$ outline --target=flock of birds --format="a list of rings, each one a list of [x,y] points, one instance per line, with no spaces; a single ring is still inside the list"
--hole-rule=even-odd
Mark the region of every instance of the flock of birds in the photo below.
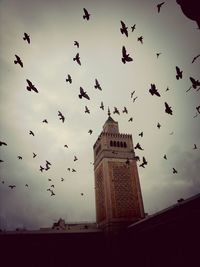
[[[122,56],[121,60],[123,64],[125,64],[133,61],[133,59],[127,51],[125,46],[122,46]],[[191,84],[190,88],[185,92],[187,92],[192,88],[198,92],[200,89],[200,82],[193,77],[189,77]],[[151,96],[161,97],[160,93],[157,88],[155,84],[151,84],[149,91]],[[26,89],[30,92],[32,91],[39,94],[39,91],[32,82],[28,79],[26,79],[27,84]],[[47,171],[52,167],[52,163],[46,160],[45,164],[39,166],[39,172]],[[129,36],[128,28],[124,22],[120,21],[121,25],[120,30],[121,34],[127,37]],[[80,86],[80,91],[78,96],[80,99],[84,98],[90,100],[88,93]],[[182,79],[183,75],[183,71],[177,66],[175,66],[176,71],[175,75],[177,80]],[[166,102],[164,102],[165,108],[165,112],[170,115],[173,115],[172,107]],[[22,69],[24,65],[21,59],[17,54],[15,57],[14,64],[18,64]],[[72,60],[81,66],[81,58],[78,52]],[[84,8],[83,8],[84,14],[83,19],[89,21],[91,14]],[[30,35],[24,32],[23,40],[30,44],[31,42]],[[51,193],[51,196],[56,196],[54,191],[55,185],[51,184],[47,191]],[[58,116],[59,120],[63,123],[65,122],[65,117],[60,110],[58,112]],[[102,89],[99,82],[96,78],[95,81],[94,88],[101,91]],[[145,168],[148,162],[143,155],[142,162],[139,167]],[[70,74],[67,74],[66,82],[72,84],[72,78]],[[133,99],[133,104],[139,96],[135,96],[135,90],[131,94],[131,99]],[[164,2],[157,5],[157,12],[160,13],[161,7],[166,3]],[[120,110],[116,107],[114,107],[113,114],[117,114],[120,115]],[[135,149],[144,150],[138,142],[135,147]],[[143,36],[139,36],[137,40],[143,45]],[[200,56],[200,55],[196,55],[193,59],[191,63],[194,63]],[[85,105],[85,113],[91,114],[89,108]],[[11,184],[7,186],[11,189],[16,188],[16,184]],[[7,143],[4,141],[0,141],[0,146],[7,146]],[[196,107],[197,112],[195,118],[200,112],[200,105]],[[74,40],[74,45],[79,49],[79,42]],[[172,170],[173,175],[179,173],[174,167]],[[72,172],[76,172],[75,168],[67,168],[67,170]],[[130,27],[132,32],[136,29],[136,24]],[[122,112],[128,114],[128,110],[125,106]],[[29,132],[30,135],[35,136],[34,132],[31,129]],[[100,107],[104,111],[104,104],[102,101]],[[135,156],[136,161],[140,161],[140,156]],[[49,120],[45,119],[42,122],[47,124]],[[158,121],[157,128],[160,129],[161,125]],[[131,122],[133,121],[133,117],[130,117],[128,121]],[[37,157],[37,154],[33,152],[33,158]],[[77,156],[74,156],[74,162],[78,160]],[[130,159],[126,159],[126,164],[130,163]],[[88,132],[91,135],[93,131],[91,128]],[[138,135],[143,138],[143,131]],[[17,159],[22,160],[22,156],[19,155]],[[193,149],[197,149],[197,145],[195,143]],[[156,53],[157,59],[161,53]],[[61,178],[60,182],[63,182],[65,178]],[[5,180],[1,180],[2,184],[5,184]],[[167,160],[166,153],[163,158]],[[53,182],[49,177],[48,182]],[[67,143],[63,147],[68,148]],[[30,185],[25,184],[26,188]],[[0,159],[0,162],[4,162],[4,161]],[[81,193],[82,197],[85,193]],[[166,91],[170,89],[167,87]]]

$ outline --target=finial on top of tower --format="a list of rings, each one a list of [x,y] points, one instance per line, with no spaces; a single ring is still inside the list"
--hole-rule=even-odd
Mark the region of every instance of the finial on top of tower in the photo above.
[[[108,108],[108,115],[110,118],[111,113],[110,112],[109,106]]]

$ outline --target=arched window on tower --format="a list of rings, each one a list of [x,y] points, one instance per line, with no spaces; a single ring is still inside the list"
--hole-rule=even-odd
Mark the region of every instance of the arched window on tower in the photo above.
[[[126,149],[127,145],[126,142],[124,142],[124,146]]]
[[[124,147],[123,142],[121,140],[120,145],[122,147]]]
[[[116,147],[116,141],[114,141],[114,147]]]
[[[113,146],[113,141],[110,141],[110,146]]]
[[[119,141],[117,141],[117,147],[121,146],[120,145]]]

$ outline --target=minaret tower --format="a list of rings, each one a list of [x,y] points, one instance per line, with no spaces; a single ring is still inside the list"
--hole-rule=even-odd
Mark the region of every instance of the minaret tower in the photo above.
[[[118,123],[111,118],[109,109],[108,111],[108,118],[103,127],[103,130],[99,136],[93,147],[94,153],[95,192],[96,202],[96,219],[98,226],[102,228],[106,231],[114,231],[124,227],[144,217],[144,210],[138,173],[132,139],[132,135],[126,134],[120,134],[119,131]]]

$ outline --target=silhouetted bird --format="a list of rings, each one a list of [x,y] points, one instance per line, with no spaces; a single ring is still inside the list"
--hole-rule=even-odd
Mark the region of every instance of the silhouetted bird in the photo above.
[[[168,86],[165,91],[169,91],[169,90]]]
[[[45,119],[41,122],[45,123],[48,123],[47,119]]]
[[[52,181],[49,177],[48,181]]]
[[[173,167],[173,173],[175,174],[179,172],[174,168]]]
[[[33,136],[34,136],[33,130],[32,132],[30,129],[29,134]]]
[[[87,10],[84,8],[83,7],[84,12],[83,19],[85,19],[89,20],[91,14],[89,14]]]
[[[91,114],[90,113],[90,111],[86,105],[85,107],[85,113]]]
[[[125,163],[128,165],[130,164],[130,161],[128,157]]]
[[[195,56],[192,61],[191,63],[194,63],[196,59],[200,56],[200,54],[196,56]]]
[[[44,169],[45,171],[45,168],[40,165],[40,170],[42,173]]]
[[[71,84],[72,83],[72,79],[70,75],[68,73],[68,79],[67,77],[66,82],[69,82]]]
[[[200,115],[200,106],[197,106],[196,109]]]
[[[47,159],[46,161],[46,165],[52,165]]]
[[[64,180],[64,178],[61,178],[62,183]]]
[[[167,160],[167,158],[166,153],[163,158],[166,160]]]
[[[143,150],[144,150],[138,142],[134,148],[136,149]]]
[[[124,64],[127,62],[133,61],[133,59],[129,56],[130,55],[126,53],[126,49],[124,45],[122,48],[122,58],[121,59]]]
[[[128,36],[128,29],[127,31],[128,27],[126,27],[125,23],[123,21],[119,21],[121,22],[121,26],[122,26],[120,29],[121,33],[126,35],[127,38]]]
[[[199,80],[196,80],[192,77],[190,77],[190,81],[192,82],[192,86],[195,90],[199,85],[200,87],[200,83]]]
[[[22,160],[22,157],[20,156],[17,157],[19,158],[17,159]]]
[[[51,189],[50,193],[51,191],[51,196],[55,196],[55,194]]]
[[[161,126],[159,122],[158,121],[157,128],[161,129],[160,128]]]
[[[102,101],[100,107],[103,111],[104,110],[104,106]]]
[[[79,48],[79,42],[78,41],[74,41],[74,46],[78,46],[76,47]]]
[[[136,24],[135,24],[132,26],[131,27],[132,32],[135,30],[136,26]]]
[[[143,36],[140,36],[140,38],[139,36],[137,40],[141,42],[142,45],[143,43]]]
[[[72,168],[72,172],[76,172],[76,170]]]
[[[138,97],[137,95],[134,99],[133,97],[133,104],[135,102]]]
[[[37,153],[36,155],[33,151],[33,157],[34,159],[37,155]]]
[[[135,92],[135,89],[132,93],[131,91],[131,97],[132,99]]]
[[[177,65],[176,68],[176,78],[177,80],[182,79],[182,75],[183,71],[180,71],[180,69]]]
[[[29,187],[28,184],[25,184],[26,187]]]
[[[37,93],[38,93],[38,91],[36,87],[34,86],[30,80],[26,79],[26,80],[28,84],[28,86],[26,87],[28,91],[34,90],[33,91]]]
[[[64,123],[65,119],[65,118],[61,112],[59,110],[58,112],[58,116],[60,120]]]
[[[81,193],[82,197],[84,194],[85,193]]]
[[[91,135],[93,131],[91,129],[87,132]]]
[[[196,143],[195,145],[194,143],[194,148],[192,149],[197,149]]]
[[[70,171],[70,168],[67,168],[68,171]]]
[[[50,169],[49,165],[46,164],[46,166],[45,170],[48,171]]]
[[[158,96],[159,98],[160,96],[160,94],[157,90],[155,84],[151,84],[151,89],[150,87],[149,92],[152,94],[150,95],[154,95],[154,94]]]
[[[13,189],[17,186],[15,185],[10,185],[7,187],[11,187],[9,188]]]
[[[122,113],[124,113],[128,114],[128,111],[126,107],[124,107],[124,110],[123,108]]]
[[[52,183],[51,187],[55,188],[55,187]]]
[[[84,91],[82,87],[80,87],[80,91],[79,98],[81,99],[83,97],[89,100],[90,100],[90,98],[86,92]]]
[[[74,56],[73,61],[77,61],[77,62],[80,66],[81,64],[79,53],[77,53],[75,57]]]
[[[5,162],[2,160],[0,160],[0,162]]]
[[[7,146],[7,143],[6,143],[2,141],[0,141],[0,146],[4,145]]]
[[[97,79],[95,79],[95,83],[94,88],[97,89],[102,90],[102,89]]]
[[[15,55],[16,59],[15,61],[14,59],[14,63],[17,64],[19,64],[23,69],[23,62],[22,62],[20,57],[17,55]]]
[[[26,33],[24,33],[24,35],[23,40],[27,41],[30,45],[30,36]]]
[[[143,157],[143,160],[142,164],[138,165],[141,167],[145,168],[145,164],[146,166],[148,162],[146,161],[145,157]]]
[[[131,117],[128,121],[128,122],[132,122],[133,121],[133,117]]]
[[[75,155],[74,157],[74,161],[77,161],[78,159]]]
[[[160,53],[156,53],[157,58],[162,54]]]
[[[159,13],[162,6],[165,2],[161,2],[163,3],[157,4],[157,8],[158,12]]]
[[[172,111],[171,107],[166,103],[168,102],[165,102],[165,112],[171,115],[172,115]]]
[[[68,145],[65,144],[64,147],[68,148]]]
[[[143,133],[142,131],[139,135],[139,136],[143,137]]]
[[[117,113],[119,116],[120,114],[119,110],[115,107],[114,108],[113,114]]]

